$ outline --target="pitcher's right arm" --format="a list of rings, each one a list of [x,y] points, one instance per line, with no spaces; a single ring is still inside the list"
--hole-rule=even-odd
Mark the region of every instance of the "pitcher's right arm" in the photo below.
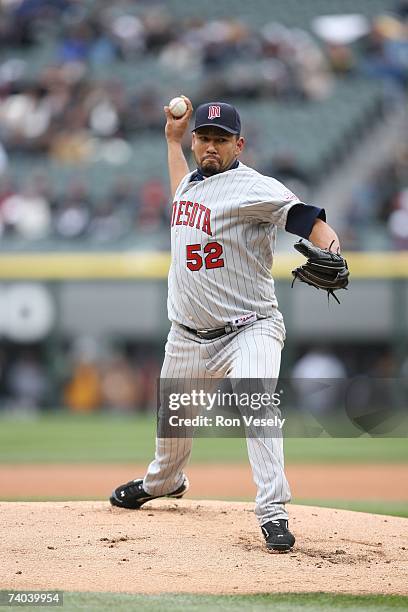
[[[191,101],[186,96],[182,96],[186,102],[187,106],[187,112],[180,118],[175,118],[171,113],[168,106],[163,107],[167,120],[165,128],[165,134],[167,142],[168,152],[168,165],[172,198],[174,198],[177,188],[181,181],[190,171],[182,149],[182,140],[185,133],[188,128],[193,109]]]

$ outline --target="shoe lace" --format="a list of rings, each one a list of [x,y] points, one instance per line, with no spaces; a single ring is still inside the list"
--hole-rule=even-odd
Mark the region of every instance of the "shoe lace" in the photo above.
[[[140,493],[143,489],[143,483],[141,482],[135,483],[132,481],[126,485],[125,489],[127,493],[131,495]]]
[[[268,536],[281,534],[283,532],[287,531],[286,523],[277,520],[275,521],[270,521],[267,527],[263,527],[264,531],[268,538]]]

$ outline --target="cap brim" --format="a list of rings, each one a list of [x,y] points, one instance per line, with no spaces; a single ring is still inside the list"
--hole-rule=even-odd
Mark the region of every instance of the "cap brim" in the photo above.
[[[233,134],[238,136],[239,132],[231,129],[219,124],[212,122],[210,123],[205,123],[194,127],[191,131],[194,132],[199,129],[203,127],[217,127],[228,133]]]

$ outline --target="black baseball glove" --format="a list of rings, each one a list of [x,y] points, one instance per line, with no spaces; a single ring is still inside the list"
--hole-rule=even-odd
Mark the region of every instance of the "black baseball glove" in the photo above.
[[[349,272],[346,260],[339,253],[331,252],[330,249],[322,249],[307,242],[300,241],[294,245],[295,249],[307,258],[307,262],[303,265],[298,267],[292,271],[293,278],[292,287],[296,279],[306,283],[316,288],[325,290],[328,294],[328,299],[331,294],[338,303],[340,302],[334,292],[340,289],[347,289]]]

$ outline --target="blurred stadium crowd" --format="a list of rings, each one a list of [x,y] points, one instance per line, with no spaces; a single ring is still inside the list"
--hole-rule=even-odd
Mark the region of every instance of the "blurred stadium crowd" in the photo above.
[[[50,365],[44,352],[44,347],[26,347],[21,350],[13,350],[6,356],[3,352],[0,356],[0,410],[29,414],[45,408],[67,407],[74,412],[83,413],[93,412],[103,409],[125,413],[137,411],[143,412],[156,410],[157,382],[159,374],[159,360],[150,347],[138,346],[132,350],[117,350],[105,355],[95,354],[86,347],[74,347],[68,357],[62,359],[58,366],[57,376],[50,376]],[[52,367],[55,375],[55,363]]]
[[[169,197],[163,129],[163,106],[172,96],[185,92],[196,105],[205,100],[221,99],[235,103],[242,112],[248,145],[242,161],[283,181],[309,203],[315,190],[389,110],[407,103],[408,69],[408,0],[342,0],[330,2],[330,13],[358,13],[335,21],[317,19],[328,11],[326,2],[318,0],[262,0],[258,13],[246,0],[236,0],[233,11],[221,10],[232,3],[225,0],[206,6],[174,0],[165,3],[155,0],[0,0],[0,251],[9,252],[24,250],[60,250],[161,248],[169,249]],[[100,407],[119,411],[146,410],[156,407],[155,384],[160,365],[162,346],[133,344],[100,353],[94,346],[71,340],[51,367],[57,376],[49,377],[50,357],[46,344],[28,347],[0,344],[0,408],[66,405],[74,411],[90,412]],[[343,212],[344,229],[341,237],[344,248],[362,249],[361,235],[369,228],[385,236],[385,249],[408,249],[408,139],[402,133],[400,144],[382,169],[361,181]],[[402,370],[384,345],[368,354],[335,350],[323,355],[309,346],[297,350],[302,368],[315,359],[349,375],[365,373],[399,377]]]
[[[361,136],[361,121],[369,128],[381,114],[381,108],[406,95],[408,67],[407,0],[392,3],[392,11],[342,27],[360,29],[355,36],[339,35],[341,23],[336,23],[337,35],[325,35],[325,24],[314,26],[320,38],[307,29],[273,21],[272,6],[260,25],[237,18],[202,18],[199,10],[184,18],[159,2],[51,0],[3,0],[0,6],[0,230],[7,248],[13,248],[13,239],[33,240],[37,249],[45,238],[53,238],[57,249],[60,241],[79,238],[112,246],[133,232],[134,246],[147,226],[155,231],[168,225],[165,158],[148,150],[146,140],[158,146],[163,134],[163,107],[175,83],[197,103],[205,99],[233,100],[239,105],[251,104],[253,116],[257,102],[277,101],[276,113],[284,117],[288,107],[305,111],[301,128],[308,122],[307,112],[323,101],[340,98],[342,89],[371,80],[381,84],[375,116],[362,106],[358,124],[346,126],[357,141]],[[395,172],[395,168],[383,169],[388,189],[377,189],[377,177],[362,186],[346,217],[351,231],[344,238],[348,247],[358,248],[359,219],[367,214],[377,224],[387,225],[391,248],[405,247],[408,236],[400,236],[401,219],[407,224],[407,172]],[[248,125],[248,150],[244,160],[263,171],[304,189],[313,187],[328,171],[328,159],[318,155],[312,170],[303,164],[296,147],[304,148],[297,132],[287,134],[287,143],[267,147],[261,137],[262,125]],[[332,165],[347,154],[352,142],[340,146],[347,130],[339,124],[330,161]],[[310,158],[319,143],[309,142]],[[407,161],[405,150],[395,162]],[[144,173],[143,158],[149,166],[149,174]],[[326,138],[323,130],[316,140]],[[332,107],[333,125],[337,113]],[[368,196],[375,192],[374,203]],[[345,112],[352,115],[345,102]]]
[[[0,350],[0,411],[29,415],[45,408],[65,407],[74,413],[83,414],[106,411],[122,414],[137,413],[153,413],[157,407],[157,382],[160,374],[161,352],[159,348],[148,344],[130,344],[102,349],[92,337],[82,337],[73,342],[60,357],[55,376],[50,376],[49,359],[43,346],[18,349],[12,348],[8,355]],[[354,380],[366,402],[368,393],[372,404],[370,379],[381,389],[381,381],[388,381],[392,389],[408,379],[408,358],[400,364],[391,351],[380,345],[369,351],[355,346],[335,347],[323,343],[299,347],[290,375],[282,377],[284,381],[291,379],[294,389],[298,388],[305,410],[331,410],[336,407],[336,398],[332,394],[337,382],[343,380]],[[310,386],[307,380],[327,379],[329,392],[318,400],[322,403],[319,409],[316,395],[312,394],[311,403],[307,408]],[[407,396],[408,389],[406,383],[401,390]],[[378,396],[375,401],[383,401]]]
[[[98,411],[102,409],[115,411],[121,413],[155,411],[157,396],[157,382],[160,371],[160,356],[156,348],[149,344],[136,344],[114,348],[107,346],[103,351],[93,338],[83,337],[66,346],[64,351],[58,352],[59,360],[57,364],[53,363],[54,376],[50,376],[50,356],[45,345],[20,348],[9,346],[4,351],[0,349],[0,414],[2,409],[8,412],[33,413],[40,409],[66,406],[73,412],[84,413]]]
[[[168,226],[169,217],[168,196],[167,188],[160,179],[150,179],[137,188],[129,177],[121,177],[113,183],[111,189],[99,199],[95,195],[84,180],[77,180],[68,185],[63,192],[58,192],[46,173],[36,172],[27,178],[22,190],[9,178],[3,180],[0,193],[0,208],[2,216],[2,229],[4,237],[30,241],[37,241],[52,236],[62,249],[67,243],[72,246],[77,239],[85,239],[96,245],[115,242],[128,236],[132,238],[138,232],[158,230]],[[168,247],[167,240],[163,248]]]

